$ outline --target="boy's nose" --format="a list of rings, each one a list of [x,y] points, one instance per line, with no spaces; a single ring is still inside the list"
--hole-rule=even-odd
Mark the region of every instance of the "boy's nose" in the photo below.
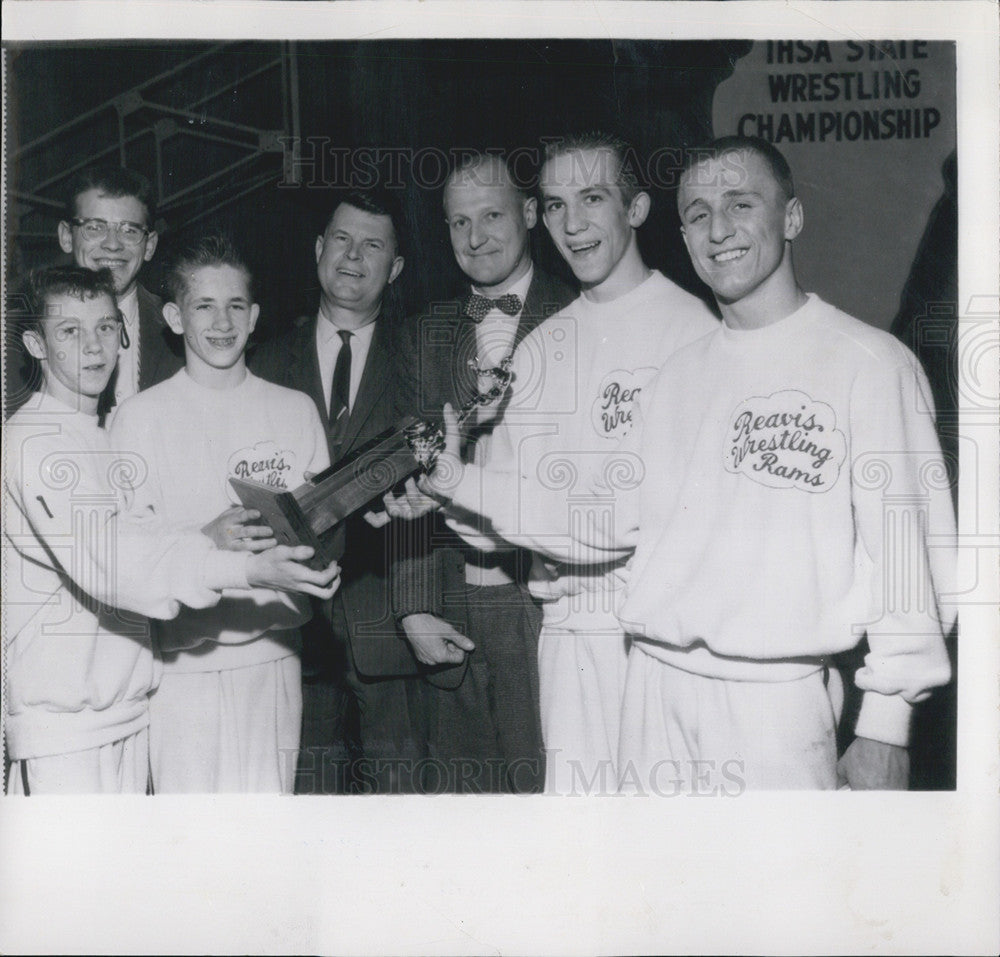
[[[579,232],[586,228],[587,224],[586,218],[582,213],[582,211],[572,204],[567,204],[564,226],[565,231],[571,234]]]

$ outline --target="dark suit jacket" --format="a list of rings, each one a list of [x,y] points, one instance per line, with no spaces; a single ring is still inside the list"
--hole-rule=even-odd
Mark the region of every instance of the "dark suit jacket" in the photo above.
[[[341,584],[335,599],[343,603],[356,670],[366,677],[385,677],[417,674],[419,667],[394,619],[388,594],[390,547],[393,541],[393,523],[376,531],[357,513],[344,523],[345,551],[341,563]],[[398,359],[389,319],[378,319],[355,401],[340,448],[340,459],[397,422],[401,416],[396,386]],[[263,344],[250,354],[250,367],[255,374],[275,383],[303,391],[313,398],[330,442],[331,437],[326,395],[324,397],[316,347],[316,317],[300,317],[289,332]]]
[[[404,325],[405,352],[409,357],[409,373],[404,381],[404,404],[419,417],[440,420],[445,401],[457,409],[477,392],[476,376],[467,361],[476,355],[476,324],[463,314],[464,298],[428,305],[423,312],[408,319]],[[436,513],[416,522],[408,555],[397,557],[393,567],[392,586],[394,612],[400,618],[410,613],[425,612],[448,618],[442,592],[457,576],[464,582],[465,546]],[[535,266],[515,336],[515,346],[544,319],[568,305],[578,295],[570,286]],[[461,622],[451,621],[460,631]],[[528,567],[523,557],[518,564]]]
[[[184,365],[183,340],[171,331],[163,319],[161,299],[137,285],[140,346],[139,391],[141,391],[170,377]],[[40,367],[24,350],[20,338],[19,323],[13,322],[7,326],[7,339],[5,379],[8,415],[21,406],[32,392],[41,388]],[[113,408],[117,372],[116,368],[99,400],[99,411],[103,414]]]
[[[137,289],[140,336],[139,392],[166,380],[185,365],[184,341],[167,326],[162,314],[163,301],[140,285]]]

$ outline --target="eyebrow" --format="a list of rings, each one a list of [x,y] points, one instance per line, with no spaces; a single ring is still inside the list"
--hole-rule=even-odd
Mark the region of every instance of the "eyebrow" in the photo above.
[[[583,195],[589,193],[598,192],[610,195],[611,187],[603,184],[596,184],[577,188],[573,191],[572,195]],[[551,199],[562,199],[562,196],[545,192],[543,188],[542,193],[542,198],[544,202]]]
[[[732,189],[724,192],[722,195],[724,199],[730,199],[743,196],[751,196],[760,198],[762,194],[757,191],[751,190],[740,190]],[[708,205],[703,198],[698,197],[684,207],[681,214],[685,214],[693,207],[699,205]]]

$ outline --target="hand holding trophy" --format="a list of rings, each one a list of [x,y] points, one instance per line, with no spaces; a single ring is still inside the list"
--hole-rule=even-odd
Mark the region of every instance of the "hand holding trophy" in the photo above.
[[[456,414],[446,407],[445,415],[455,420],[449,431],[453,448],[449,448],[442,425],[408,416],[341,461],[314,476],[292,491],[280,491],[250,480],[231,478],[230,483],[245,507],[257,510],[280,545],[311,545],[315,553],[310,565],[315,568],[323,568],[342,557],[343,537],[334,534],[336,527],[353,513],[415,473],[422,473],[421,490],[436,498],[449,498],[448,489],[457,479],[460,468],[457,436],[461,427],[477,408],[499,401],[511,382],[511,356],[506,356],[497,367],[486,371],[493,384],[486,392],[477,392]]]

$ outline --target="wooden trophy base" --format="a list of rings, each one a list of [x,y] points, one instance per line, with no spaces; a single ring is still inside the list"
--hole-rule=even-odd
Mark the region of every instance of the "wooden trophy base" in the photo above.
[[[274,489],[261,483],[235,478],[229,480],[243,505],[260,511],[262,522],[270,526],[279,545],[309,545],[316,551],[308,565],[319,570],[342,557],[344,536],[337,533],[337,526],[350,515],[418,470],[421,466],[411,447],[406,430],[419,422],[416,418],[407,417],[360,448],[353,454],[313,477],[292,491]]]

